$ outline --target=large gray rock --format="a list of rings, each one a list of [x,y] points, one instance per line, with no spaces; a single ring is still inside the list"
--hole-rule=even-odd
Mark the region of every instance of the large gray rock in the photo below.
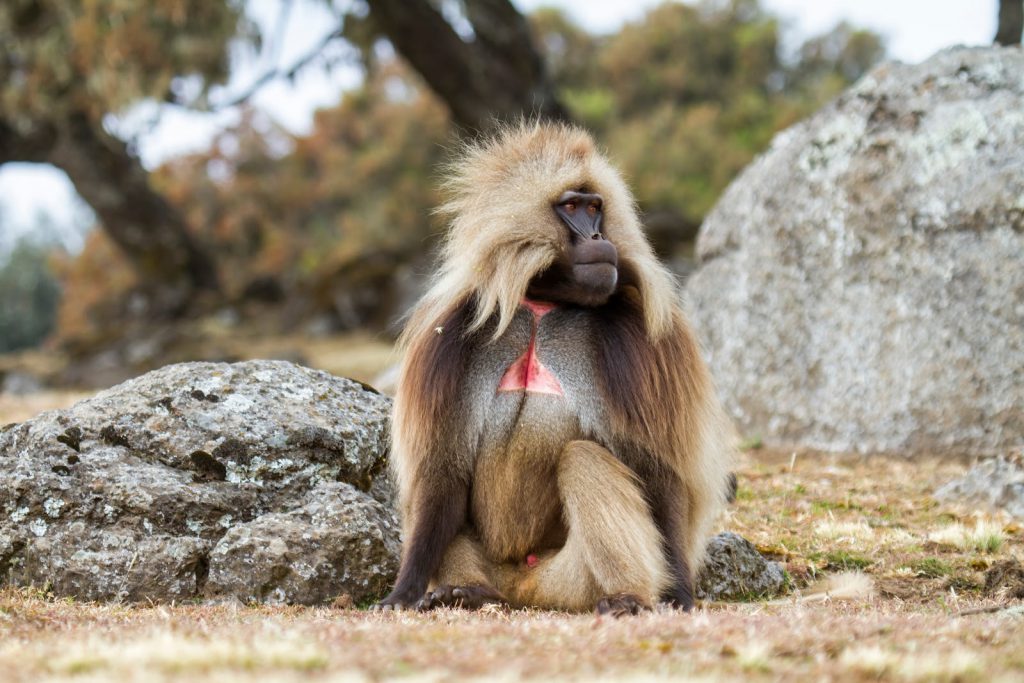
[[[234,364],[191,363],[165,367],[101,393],[66,410],[50,412],[0,432],[0,577],[16,584],[50,585],[56,593],[85,599],[168,600],[220,595],[249,600],[319,603],[346,592],[358,603],[384,592],[396,572],[399,542],[391,490],[383,473],[387,453],[390,400],[354,382],[284,362],[254,361]]]
[[[977,464],[962,477],[948,483],[935,492],[935,498],[948,502],[977,505],[985,508],[1002,510],[1019,519],[1024,520],[1024,452],[984,459]]]
[[[697,248],[703,264],[687,284],[686,295],[725,403],[744,431],[777,445],[801,445],[840,451],[991,453],[1024,443],[1024,52],[1019,48],[955,48],[941,52],[920,65],[883,64],[815,116],[779,134],[770,147],[730,187],[703,224]]]

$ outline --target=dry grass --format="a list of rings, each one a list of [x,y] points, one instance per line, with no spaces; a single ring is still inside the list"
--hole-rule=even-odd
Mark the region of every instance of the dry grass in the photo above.
[[[619,621],[541,612],[457,612],[385,615],[356,610],[195,605],[126,606],[82,604],[15,589],[0,590],[0,681],[23,681],[283,681],[442,680],[476,678],[611,679],[646,680],[683,677],[707,680],[966,681],[1024,679],[1024,609],[1021,602],[984,594],[984,572],[998,561],[1024,557],[1024,533],[1011,519],[934,503],[928,493],[965,470],[965,465],[947,461],[920,461],[763,452],[745,455],[741,465],[739,498],[721,522],[784,564],[802,593],[825,578],[845,575],[828,594],[802,601],[789,597],[775,602],[708,606],[686,615],[665,610]],[[1017,609],[961,614],[1006,604]],[[840,584],[858,585],[844,600]]]
[[[53,602],[9,590],[2,598],[0,674],[5,681],[68,680],[376,680],[396,677],[436,680],[479,677],[568,679],[697,677],[704,678],[873,680],[883,675],[905,680],[1009,680],[1024,673],[1024,631],[1020,623],[994,613],[958,618],[946,607],[914,605],[878,598],[858,604],[835,602],[773,606],[750,604],[683,614],[661,611],[619,621],[539,612],[438,613],[383,615],[352,610],[218,606],[116,607]]]
[[[393,344],[383,336],[359,332],[320,338],[310,338],[304,335],[284,336],[268,336],[257,331],[251,339],[237,335],[233,338],[235,344],[232,348],[234,356],[242,359],[255,358],[298,358],[305,364],[311,367],[325,370],[341,377],[348,377],[370,383],[382,372],[398,360]]]
[[[44,391],[23,396],[0,393],[0,426],[26,420],[44,411],[69,407],[80,400],[88,397],[93,394],[76,391]]]
[[[372,384],[386,370],[398,361],[393,344],[383,336],[358,332],[313,339],[303,335],[268,335],[256,328],[248,328],[208,333],[200,338],[205,344],[208,337],[216,338],[220,356],[241,360],[265,358],[288,359],[341,376]],[[96,393],[91,391],[67,390],[47,390],[27,395],[0,394],[0,426],[26,420],[46,410],[65,408]],[[21,371],[40,378],[55,376],[69,361],[65,356],[51,351],[32,350],[0,355],[0,377],[7,371]]]

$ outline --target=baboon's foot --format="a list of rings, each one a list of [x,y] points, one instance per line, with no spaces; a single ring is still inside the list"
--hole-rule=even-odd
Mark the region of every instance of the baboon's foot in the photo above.
[[[600,615],[609,615],[616,618],[625,616],[638,614],[642,611],[647,611],[651,607],[638,596],[630,593],[620,593],[606,596],[598,600],[595,609],[596,613]]]

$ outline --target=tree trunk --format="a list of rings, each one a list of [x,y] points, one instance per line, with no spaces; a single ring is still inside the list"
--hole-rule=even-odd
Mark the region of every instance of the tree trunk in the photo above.
[[[474,33],[473,39],[463,40],[428,0],[369,0],[371,16],[377,26],[442,99],[447,103],[456,124],[471,130],[486,130],[498,121],[509,120],[525,115],[568,121],[570,116],[557,98],[540,56],[533,42],[526,19],[506,0],[465,0],[466,14]]]
[[[147,173],[123,143],[99,129],[83,114],[73,114],[65,121],[39,126],[30,134],[20,134],[0,120],[0,163],[8,161],[49,162],[66,172],[80,196],[93,208],[104,230],[124,252],[138,271],[144,287],[151,299],[152,313],[175,313],[188,303],[198,290],[218,290],[218,279],[213,261],[198,246],[188,231],[181,214],[149,186]]]
[[[1024,0],[1000,0],[999,4],[998,25],[995,41],[999,45],[1007,46],[1021,44],[1022,36],[1024,32]]]

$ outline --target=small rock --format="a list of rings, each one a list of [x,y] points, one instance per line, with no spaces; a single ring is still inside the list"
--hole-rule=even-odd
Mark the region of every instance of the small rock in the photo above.
[[[966,475],[947,484],[936,491],[934,495],[940,501],[977,504],[989,508],[1002,510],[1019,519],[1024,519],[1024,454],[1018,453],[983,460],[971,469]]]
[[[769,598],[782,592],[786,585],[785,575],[780,564],[764,558],[750,542],[735,533],[725,532],[713,537],[708,543],[705,563],[698,577],[696,589],[696,598],[704,600],[749,600],[753,598]]]

